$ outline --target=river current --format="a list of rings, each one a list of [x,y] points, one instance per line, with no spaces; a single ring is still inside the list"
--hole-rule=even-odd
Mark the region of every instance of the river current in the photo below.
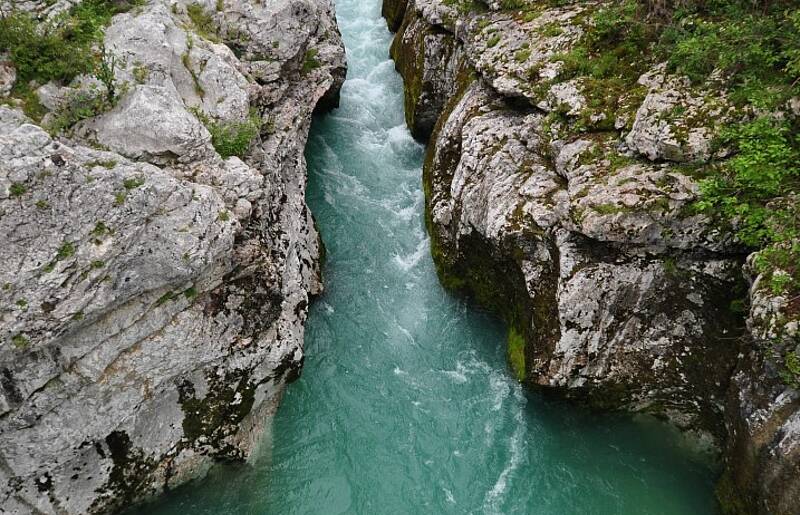
[[[272,436],[252,465],[216,467],[205,480],[177,489],[155,505],[143,507],[141,514],[403,514],[522,513],[548,515],[701,515],[717,513],[713,493],[714,471],[703,457],[691,451],[679,435],[655,421],[619,415],[602,415],[532,392],[516,383],[505,364],[505,328],[491,316],[444,291],[437,281],[424,224],[421,170],[424,148],[413,140],[404,124],[402,83],[387,55],[391,37],[380,15],[380,0],[337,0],[338,18],[347,49],[349,70],[339,109],[315,120],[308,144],[309,186],[307,197],[327,246],[326,293],[312,305],[306,333],[306,360],[301,379],[289,386],[274,422]]]

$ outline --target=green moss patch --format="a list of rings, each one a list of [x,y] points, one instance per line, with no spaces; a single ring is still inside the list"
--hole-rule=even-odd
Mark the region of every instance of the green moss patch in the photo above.
[[[507,358],[513,374],[516,379],[520,382],[524,381],[526,376],[525,359],[525,342],[523,337],[513,326],[509,328],[507,343]]]

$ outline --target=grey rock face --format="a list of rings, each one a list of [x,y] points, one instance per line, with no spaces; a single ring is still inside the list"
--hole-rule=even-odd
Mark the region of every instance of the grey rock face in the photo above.
[[[800,327],[797,299],[774,293],[767,287],[767,276],[758,273],[754,264],[759,254],[748,257],[746,271],[751,282],[750,291],[751,304],[747,320],[749,345],[733,376],[733,385],[729,393],[726,422],[730,436],[725,455],[725,470],[719,487],[727,499],[732,499],[741,505],[736,507],[744,512],[759,513],[792,513],[796,511],[800,488],[797,477],[800,466],[800,392],[787,384],[780,374],[782,367],[778,361],[788,350],[797,355],[798,331]]]
[[[703,220],[680,221],[677,207],[693,198],[689,185],[682,190],[680,180],[663,181],[664,171],[628,166],[616,171],[602,161],[576,167],[577,159],[556,158],[557,167],[551,167],[541,136],[543,115],[511,108],[480,80],[469,89],[441,126],[425,171],[432,192],[428,203],[440,265],[445,277],[458,278],[466,270],[487,278],[464,286],[480,298],[504,276],[515,278],[506,286],[514,292],[496,299],[498,312],[513,313],[513,326],[532,342],[525,352],[524,370],[515,371],[536,384],[563,389],[570,395],[589,399],[593,404],[663,414],[682,427],[714,432],[737,350],[725,340],[736,323],[723,300],[738,279],[737,260],[722,256],[702,258],[683,250],[705,243]],[[699,361],[715,362],[714,371],[700,371],[694,365]],[[578,140],[578,144],[589,150],[593,143]],[[675,210],[661,210],[675,201]],[[665,200],[650,203],[649,196]],[[564,145],[560,153],[573,152]],[[629,194],[624,184],[633,184]]]
[[[108,148],[133,159],[142,159],[165,164],[171,160],[188,163],[212,157],[215,153],[211,143],[211,135],[199,120],[187,110],[185,105],[170,88],[153,86],[139,86],[129,94],[112,110],[84,124],[81,130],[83,138]]]
[[[516,377],[607,408],[646,412],[665,417],[721,449],[726,468],[718,490],[726,512],[794,514],[800,498],[800,394],[778,374],[784,365],[776,360],[797,345],[799,301],[774,295],[750,266],[745,274],[752,284],[748,294],[742,268],[745,256],[733,237],[691,207],[699,194],[698,170],[707,162],[726,158],[726,151],[711,146],[720,129],[737,118],[724,92],[711,91],[715,76],[699,87],[654,65],[631,90],[599,106],[590,102],[585,78],[561,78],[561,59],[589,29],[585,16],[598,5],[587,1],[518,12],[489,3],[489,9],[457,10],[437,0],[410,1],[392,50],[406,84],[407,117],[412,128],[437,115],[425,165],[426,204],[433,254],[443,284],[473,296],[509,322],[509,361]],[[426,93],[447,92],[446,99],[425,104]],[[735,305],[749,299],[748,325]],[[395,16],[401,3],[386,0]],[[460,56],[456,73],[450,65],[453,56]],[[431,45],[422,34],[434,34],[437,44]]]
[[[13,87],[16,81],[16,71],[12,63],[4,56],[0,55],[0,98],[7,96]]]
[[[464,72],[464,62],[462,49],[455,45],[451,34],[436,29],[412,9],[407,11],[397,37],[393,42],[390,52],[398,69],[404,77],[409,77],[409,83],[405,91],[405,108],[406,120],[413,136],[419,139],[426,139],[431,135],[434,126],[445,104],[456,92],[459,87],[459,75]]]
[[[305,202],[304,148],[312,112],[320,101],[333,103],[344,76],[344,56],[331,5],[323,0],[257,6],[226,1],[223,10],[208,6],[221,35],[213,41],[193,29],[180,4],[173,8],[158,1],[114,18],[106,33],[106,48],[118,57],[117,81],[120,98],[112,110],[81,122],[66,137],[54,138],[15,109],[0,106],[0,305],[0,506],[12,513],[106,513],[203,475],[216,458],[247,459],[269,424],[286,383],[298,375],[303,360],[303,329],[310,297],[321,292],[318,237]],[[263,126],[245,157],[220,158],[204,123],[239,123],[260,117]],[[283,49],[270,59],[271,80],[265,80],[256,49]],[[301,64],[310,54],[316,62],[310,71]]]
[[[651,160],[666,160],[678,162],[708,161],[712,156],[711,144],[716,132],[716,126],[721,126],[729,120],[728,112],[733,110],[724,98],[711,91],[699,91],[691,86],[688,79],[666,76],[662,67],[642,77],[638,82],[649,88],[648,94],[637,111],[632,128],[626,137],[626,142],[630,147]]]

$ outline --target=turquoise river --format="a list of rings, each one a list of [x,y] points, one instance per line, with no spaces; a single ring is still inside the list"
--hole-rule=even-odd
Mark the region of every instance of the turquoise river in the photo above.
[[[326,293],[313,304],[306,332],[306,360],[301,379],[289,386],[274,423],[273,435],[252,466],[221,466],[212,470],[207,479],[175,490],[162,500],[141,509],[141,514],[409,514],[522,513],[548,515],[703,515],[717,513],[713,493],[714,469],[676,434],[656,422],[617,415],[602,415],[526,390],[513,380],[505,364],[504,327],[489,315],[444,291],[437,280],[424,225],[421,169],[424,147],[412,140],[404,124],[402,83],[387,55],[391,36],[380,16],[380,0],[338,0],[337,11],[347,50],[349,69],[339,110],[315,120],[307,151],[310,179],[308,198],[327,246]]]

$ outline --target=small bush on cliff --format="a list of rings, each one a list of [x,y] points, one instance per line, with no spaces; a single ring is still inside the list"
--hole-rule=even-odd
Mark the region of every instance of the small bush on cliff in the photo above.
[[[584,37],[570,52],[556,57],[564,62],[561,79],[584,76],[584,83],[592,86],[585,91],[589,104],[613,112],[621,96],[635,88],[637,78],[655,63],[666,61],[670,71],[687,76],[697,82],[707,82],[715,71],[715,82],[730,92],[743,120],[724,129],[718,143],[732,152],[731,158],[714,166],[716,172],[701,183],[702,198],[697,207],[732,224],[743,244],[756,249],[778,244],[782,251],[793,253],[780,244],[800,238],[797,196],[800,192],[800,125],[795,117],[760,114],[787,110],[788,99],[800,95],[800,10],[795,2],[735,0],[656,2],[645,0],[627,0],[602,7],[593,13]]]
[[[784,380],[795,388],[800,390],[800,358],[795,351],[791,351],[786,354],[785,361],[785,365],[786,369],[784,375]]]
[[[656,49],[656,58],[667,61],[669,71],[687,76],[696,83],[707,82],[711,76],[730,92],[730,97],[739,110],[740,121],[722,129],[718,144],[731,152],[730,158],[713,165],[713,173],[701,182],[701,198],[697,205],[700,210],[732,226],[741,242],[752,250],[759,251],[754,261],[755,271],[762,275],[761,285],[773,295],[783,296],[787,303],[782,315],[787,322],[800,316],[800,118],[790,113],[789,100],[800,96],[800,9],[796,2],[776,0],[717,0],[710,2],[688,0],[677,3],[679,8],[666,9],[667,3],[661,1],[659,11],[661,32]],[[784,364],[782,374],[788,384],[800,385],[800,362],[794,350],[797,343],[775,342],[776,359]]]
[[[223,159],[233,156],[244,157],[250,148],[254,139],[259,135],[262,124],[260,115],[256,111],[251,112],[248,118],[244,121],[224,122],[213,120],[199,110],[195,110],[195,114],[198,118],[208,129],[212,137],[212,145]]]
[[[126,11],[139,4],[133,2],[104,0],[85,0],[51,21],[39,23],[30,13],[14,12],[0,18],[0,52],[7,52],[14,63],[18,76],[18,82],[25,83],[34,79],[39,85],[54,80],[66,83],[78,75],[93,72],[100,57],[93,48],[101,41],[104,28],[115,14]]]
[[[714,165],[715,173],[701,183],[701,199],[697,205],[699,209],[732,225],[740,241],[751,249],[762,249],[757,260],[757,272],[764,274],[773,293],[800,298],[800,205],[800,121],[797,116],[786,116],[789,99],[800,95],[800,10],[795,2],[781,1],[718,0],[713,2],[686,1],[668,16],[658,43],[658,57],[667,60],[670,71],[686,75],[695,82],[706,82],[714,72],[740,111],[742,121],[722,129],[718,144],[732,152],[731,158]]]
[[[68,82],[78,74],[87,73],[92,70],[91,45],[93,41],[92,28],[86,24],[47,24],[40,28],[36,21],[27,13],[16,13],[0,19],[0,52],[8,52],[16,68],[19,82],[24,83],[34,79],[41,84],[54,80]]]
[[[219,36],[217,27],[211,14],[205,10],[203,6],[198,3],[193,3],[187,6],[187,15],[192,23],[194,29],[197,34],[204,38],[217,43],[222,40]]]
[[[16,11],[0,16],[0,53],[8,53],[16,69],[18,79],[13,90],[13,95],[23,101],[25,112],[35,119],[40,119],[44,111],[31,87],[53,81],[65,84],[82,74],[94,74],[106,85],[109,102],[115,94],[113,72],[114,64],[110,63],[102,47],[103,30],[113,16],[141,4],[141,0],[85,0],[64,13],[48,21],[40,22],[29,13]]]
[[[724,144],[732,148],[735,153],[730,159],[717,167],[717,173],[701,182],[702,199],[697,206],[703,211],[719,215],[735,223],[739,239],[748,246],[757,247],[790,240],[799,236],[797,220],[798,214],[796,202],[783,200],[791,198],[794,192],[800,191],[800,136],[792,123],[767,116],[762,116],[753,120],[724,129],[721,138]]]

